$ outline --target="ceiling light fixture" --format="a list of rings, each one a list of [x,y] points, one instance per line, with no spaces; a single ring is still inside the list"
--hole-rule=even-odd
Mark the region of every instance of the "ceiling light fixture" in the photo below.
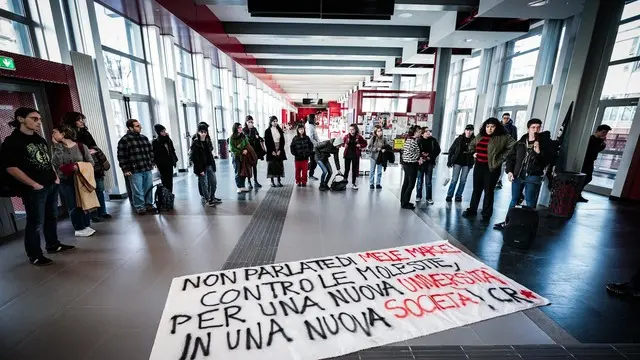
[[[413,16],[413,14],[411,13],[402,13],[398,15],[401,18],[409,18]]]
[[[472,42],[473,40],[474,39],[466,38],[468,39],[463,40],[468,43],[468,42]]]
[[[538,7],[543,6],[548,4],[549,0],[535,0],[528,3],[528,6],[533,7]]]

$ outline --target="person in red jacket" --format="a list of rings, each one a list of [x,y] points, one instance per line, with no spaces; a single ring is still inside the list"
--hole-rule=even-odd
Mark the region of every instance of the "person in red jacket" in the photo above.
[[[356,181],[359,174],[359,163],[362,149],[367,147],[367,141],[362,137],[356,124],[351,124],[349,128],[349,133],[343,139],[344,147],[345,171],[344,175],[346,180],[348,178],[350,170],[353,170],[352,175],[352,186],[354,190],[358,189]]]

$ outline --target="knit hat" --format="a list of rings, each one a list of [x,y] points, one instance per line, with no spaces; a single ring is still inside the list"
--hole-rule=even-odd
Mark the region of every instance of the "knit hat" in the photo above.
[[[465,130],[472,130],[472,131],[474,130],[474,126],[472,124],[468,124],[467,126],[466,124]]]
[[[161,132],[166,130],[166,129],[163,125],[159,124],[155,124],[157,125],[154,125],[154,129],[157,134],[160,135]]]
[[[205,123],[200,123],[198,126],[198,132],[202,131],[207,132],[208,132],[208,125]]]

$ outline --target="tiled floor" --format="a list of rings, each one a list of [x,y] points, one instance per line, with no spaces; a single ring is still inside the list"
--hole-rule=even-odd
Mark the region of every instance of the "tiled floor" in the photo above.
[[[69,221],[60,222],[59,234],[66,241],[80,247],[75,253],[55,255],[56,264],[47,268],[34,268],[25,261],[20,235],[2,242],[0,249],[0,359],[148,359],[171,279],[176,276],[220,269],[238,259],[247,262],[287,261],[432,241],[446,238],[468,248],[484,262],[552,300],[552,305],[539,310],[518,313],[404,342],[392,349],[385,348],[376,353],[379,357],[386,351],[404,351],[414,358],[425,358],[439,349],[422,346],[454,346],[439,353],[475,358],[477,345],[486,350],[488,345],[574,344],[571,334],[583,342],[638,342],[638,305],[609,298],[602,292],[602,284],[606,279],[624,278],[637,262],[639,252],[632,219],[637,219],[637,209],[616,205],[597,197],[589,204],[581,205],[577,216],[565,225],[546,226],[533,248],[526,252],[503,249],[500,235],[480,224],[459,219],[460,205],[445,205],[441,185],[434,190],[436,205],[414,212],[399,210],[397,194],[400,177],[399,168],[391,168],[385,176],[385,189],[371,192],[367,187],[343,193],[319,193],[315,187],[271,189],[267,187],[246,195],[236,195],[227,160],[218,163],[218,194],[225,202],[216,208],[202,207],[193,175],[183,173],[176,184],[176,211],[158,216],[134,217],[126,200],[109,204],[115,220],[95,225],[97,236],[79,240],[73,239]],[[281,228],[268,233],[269,248],[278,252],[264,252],[260,258],[240,258],[232,253],[240,241],[257,241],[251,230],[279,222]],[[499,193],[495,212],[496,220],[505,209],[506,197]],[[277,215],[265,224],[258,222],[268,214]],[[364,352],[354,358],[371,358],[371,352]],[[565,334],[553,320],[570,332]],[[515,346],[504,350],[513,355]]]

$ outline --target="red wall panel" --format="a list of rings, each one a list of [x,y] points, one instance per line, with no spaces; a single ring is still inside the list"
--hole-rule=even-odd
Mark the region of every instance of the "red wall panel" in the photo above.
[[[320,110],[317,108],[303,107],[299,107],[298,109],[297,116],[297,120],[300,121],[306,121],[308,115],[311,114],[316,114],[316,112]]]

